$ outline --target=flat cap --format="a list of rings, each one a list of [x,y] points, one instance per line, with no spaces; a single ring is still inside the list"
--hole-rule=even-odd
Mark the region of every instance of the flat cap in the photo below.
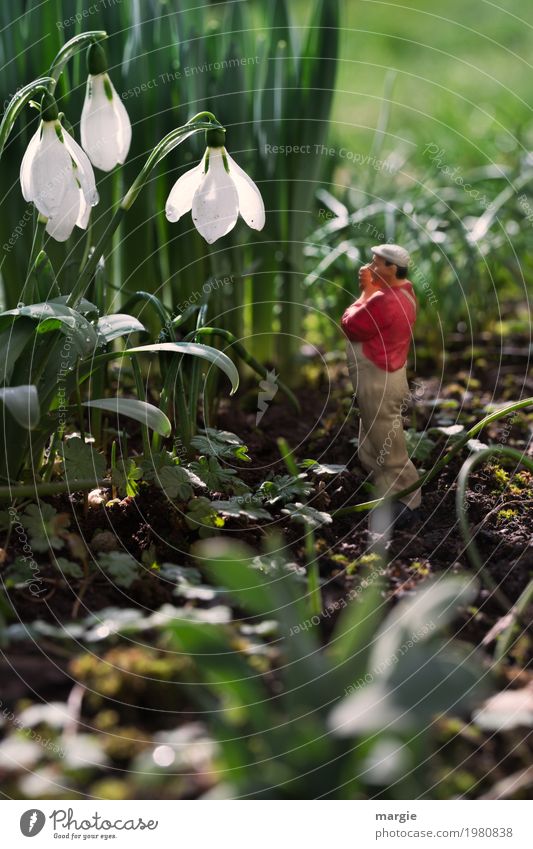
[[[402,268],[407,268],[410,261],[410,256],[407,250],[396,244],[383,244],[381,245],[373,246],[371,249],[372,253],[376,254]]]

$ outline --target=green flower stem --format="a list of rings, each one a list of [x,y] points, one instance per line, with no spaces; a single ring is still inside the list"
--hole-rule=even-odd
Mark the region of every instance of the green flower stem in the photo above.
[[[95,273],[98,263],[111,239],[113,234],[119,225],[124,215],[124,209],[120,206],[115,212],[99,239],[89,258],[83,268],[67,300],[67,305],[75,309],[79,300],[85,293]]]
[[[391,496],[387,496],[333,511],[331,515],[337,517],[371,509],[383,503],[399,499],[417,489],[434,478],[465,446],[469,440],[473,438],[487,425],[513,412],[533,405],[533,396],[513,403],[486,416],[475,425],[448,451],[446,455],[412,485]]]
[[[56,482],[24,484],[13,486],[0,486],[0,501],[11,500],[15,498],[29,497],[36,498],[53,495],[65,492],[76,492],[90,490],[97,488],[109,488],[110,484],[109,480],[100,479],[96,480],[94,478],[89,480],[63,481]]]
[[[316,615],[320,616],[322,608],[322,604],[319,581],[319,569],[314,544],[314,532],[312,528],[306,526],[305,533],[305,557],[307,565],[309,602],[309,608],[312,616]]]
[[[111,457],[110,461],[111,475],[113,481],[113,473],[117,470],[116,453],[117,441],[113,440],[111,448]],[[114,484],[112,487],[112,497],[113,499],[117,497],[117,489]]]
[[[501,663],[505,657],[510,646],[515,632],[516,625],[526,611],[533,600],[533,580],[531,580],[526,587],[513,607],[509,611],[512,617],[512,620],[506,629],[499,636],[496,643],[495,660]],[[526,623],[524,627],[524,631],[530,626]]]
[[[17,118],[25,106],[33,99],[40,94],[48,93],[50,86],[54,83],[54,79],[49,76],[36,79],[18,91],[13,97],[6,108],[0,127],[0,157],[2,155],[5,145]]]
[[[164,414],[168,415],[173,388],[175,384],[174,399],[177,409],[177,419],[175,423],[184,447],[189,455],[192,432],[191,427],[191,416],[196,415],[196,411],[191,411],[187,402],[181,364],[184,355],[174,356],[168,368],[160,395],[159,407]],[[154,431],[152,439],[152,448],[154,452],[159,450],[161,442],[161,436]]]
[[[33,285],[28,293],[26,293],[26,288],[30,280],[33,268],[38,255],[42,249],[44,241],[45,230],[47,222],[47,218],[38,212],[34,231],[32,245],[27,269],[26,278],[21,295],[21,300],[28,300],[25,302],[35,303],[35,293]]]
[[[159,408],[167,417],[170,405],[171,389],[178,371],[179,365],[178,357],[174,357],[167,370],[161,391],[159,401]],[[152,438],[152,451],[155,453],[160,450],[161,440],[161,435],[154,431]],[[178,427],[180,426],[180,422],[178,422]]]
[[[132,205],[143,187],[146,183],[151,172],[160,161],[170,152],[194,133],[204,130],[212,129],[214,125],[210,122],[203,122],[198,119],[205,114],[210,115],[212,113],[199,113],[186,124],[172,131],[159,142],[149,156],[145,164],[125,195],[120,205],[102,234],[81,273],[67,300],[67,306],[75,308],[78,301],[84,294],[95,272],[98,262],[103,255],[125,213]]]
[[[217,335],[222,337],[228,341],[233,347],[236,353],[255,371],[263,377],[267,376],[268,372],[265,366],[264,366],[250,354],[231,332],[221,328],[205,326],[192,331],[185,337],[183,341],[191,341],[199,336],[206,335]],[[288,397],[297,413],[301,413],[301,408],[298,400],[294,394],[286,384],[277,379],[277,384],[283,393]]]
[[[319,573],[318,562],[314,547],[314,530],[306,524],[304,527],[304,538],[305,558],[307,566],[307,584],[309,599],[309,604],[310,614],[319,616],[322,609],[322,602],[319,583]],[[277,442],[280,453],[289,473],[294,476],[298,476],[300,472],[291,450],[286,439],[282,437],[278,437]]]
[[[41,474],[41,480],[44,482],[49,482],[53,472],[56,450],[56,446],[59,442],[58,431],[54,431],[51,438],[49,457]]]
[[[49,91],[53,93],[63,70],[69,59],[79,51],[84,49],[91,44],[107,38],[107,32],[103,30],[98,31],[90,31],[81,33],[75,36],[66,43],[60,50],[52,62],[49,73],[52,80]]]
[[[213,124],[209,122],[200,122],[198,116],[194,116],[188,123],[172,131],[157,145],[149,156],[141,171],[130,187],[123,199],[121,205],[125,209],[129,209],[137,197],[153,168],[169,153],[176,147],[196,132],[203,130],[213,129]],[[201,115],[207,113],[198,113]]]
[[[465,551],[472,565],[488,588],[500,602],[503,608],[508,612],[512,605],[499,589],[485,568],[478,549],[471,535],[467,513],[465,508],[466,490],[469,477],[475,467],[479,465],[489,457],[496,454],[510,457],[526,467],[529,471],[533,472],[533,462],[516,449],[507,446],[495,445],[475,453],[464,462],[459,473],[456,494],[456,511],[465,545]]]
[[[196,415],[196,411],[190,411],[187,403],[183,378],[183,374],[179,367],[181,364],[181,357],[179,357],[179,362],[176,362],[177,369],[176,372],[176,390],[174,394],[175,402],[177,406],[178,418],[177,425],[182,441],[188,454],[190,450],[191,432],[191,415]],[[172,371],[172,365],[169,369],[170,374]]]
[[[146,396],[142,379],[141,369],[136,357],[133,356],[130,358],[135,380],[137,395],[139,400],[146,402]],[[150,445],[148,429],[147,425],[141,425],[141,429],[143,446],[143,450],[145,457],[150,457]]]
[[[141,291],[137,291],[128,298],[126,302],[122,305],[121,310],[125,313],[129,313],[131,308],[141,301],[150,304],[157,313],[160,320],[162,329],[169,324],[171,318],[171,314],[167,307],[162,302],[159,298],[152,293]]]
[[[84,411],[82,405],[81,393],[79,375],[79,360],[76,367],[76,388],[75,392],[76,398],[76,404],[78,413],[80,432],[81,440],[85,445],[85,436],[84,415]]]
[[[277,440],[278,447],[282,458],[290,474],[297,477],[300,472],[287,441],[284,437],[279,437]]]

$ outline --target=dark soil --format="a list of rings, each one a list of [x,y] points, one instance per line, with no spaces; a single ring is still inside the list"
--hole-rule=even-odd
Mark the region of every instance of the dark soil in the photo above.
[[[328,512],[373,498],[368,478],[358,463],[356,449],[359,418],[344,361],[329,364],[319,377],[303,366],[305,385],[296,392],[302,411],[298,414],[280,391],[256,426],[257,382],[241,388],[238,399],[221,399],[215,426],[236,433],[247,446],[252,462],[228,461],[250,488],[256,487],[270,474],[287,474],[276,439],[284,436],[299,462],[309,457],[326,464],[345,464],[348,468],[340,474],[325,476],[308,504]],[[70,530],[81,537],[91,551],[94,535],[109,530],[119,545],[146,566],[141,577],[126,591],[115,587],[100,574],[86,587],[77,617],[111,606],[137,607],[148,612],[166,603],[210,606],[211,602],[189,601],[175,597],[172,585],[161,580],[149,567],[151,560],[198,567],[189,549],[199,536],[184,523],[184,503],[172,502],[156,487],[142,483],[138,496],[85,511],[82,494],[47,499],[57,510],[71,515]],[[470,478],[467,499],[470,527],[487,572],[511,604],[515,602],[533,574],[533,476],[503,461],[498,472],[495,462],[477,470]],[[451,339],[446,381],[434,378],[434,366],[417,363],[417,378],[424,386],[423,398],[404,420],[404,427],[414,426],[418,432],[459,422],[467,428],[483,417],[485,404],[510,402],[533,394],[533,384],[524,355],[525,347],[517,342],[505,359],[505,367],[476,367]],[[471,572],[455,512],[456,481],[467,452],[463,452],[423,489],[421,516],[408,530],[397,530],[390,543],[385,592],[392,602],[408,593],[433,574]],[[44,701],[66,699],[72,688],[71,654],[43,641],[37,646],[27,641],[7,648],[0,664],[5,703],[11,704],[26,696]],[[357,560],[368,551],[370,541],[366,513],[358,512],[321,526],[316,535],[324,609],[332,610],[335,600],[346,597],[359,578]],[[82,582],[58,580],[56,571],[43,555],[42,574],[50,580],[50,597],[38,603],[26,589],[9,591],[15,621],[31,622],[37,618],[57,624],[71,620]],[[481,580],[476,606],[455,623],[459,637],[478,645],[506,612]],[[521,412],[512,423],[500,419],[476,437],[484,442],[507,444],[533,457],[531,412]],[[291,524],[281,510],[273,510],[268,527],[282,529],[297,564],[305,565],[304,542],[300,525]],[[245,542],[258,552],[265,535],[260,523],[230,518],[221,532]],[[531,638],[516,657],[516,674],[523,684],[530,682]],[[427,464],[432,464],[450,446],[444,434],[431,436],[438,444]],[[335,625],[335,614],[324,617],[321,626],[325,643]],[[484,750],[489,763],[501,761],[502,752]],[[11,543],[4,565],[16,557],[17,546]],[[521,483],[516,489],[515,472],[521,472]],[[130,439],[130,452],[138,443],[136,438]],[[188,786],[182,797],[195,794]],[[510,505],[513,514],[500,515]],[[522,618],[531,622],[531,609]],[[493,343],[486,339],[487,353]],[[27,693],[29,680],[34,693]]]

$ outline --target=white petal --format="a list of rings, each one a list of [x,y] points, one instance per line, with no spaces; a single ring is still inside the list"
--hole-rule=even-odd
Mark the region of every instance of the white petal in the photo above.
[[[128,152],[131,140],[131,124],[125,108],[121,102],[107,74],[99,74],[88,77],[86,93],[80,124],[81,142],[93,165],[104,171],[110,171],[118,164],[124,162]],[[105,89],[108,85],[112,98],[107,97]]]
[[[74,173],[78,180],[86,201],[91,206],[98,204],[99,198],[98,193],[96,188],[94,172],[91,164],[86,154],[69,133],[63,130],[63,136],[65,145],[75,164]]]
[[[60,208],[64,195],[72,181],[73,170],[71,157],[65,145],[59,139],[55,129],[60,127],[58,120],[49,122],[43,122],[42,135],[31,165],[31,179],[32,199],[39,212],[48,217],[53,216]]]
[[[20,172],[20,180],[22,193],[25,200],[32,201],[32,192],[31,169],[36,151],[39,145],[41,129],[41,123],[32,137],[27,147],[21,163]]]
[[[83,196],[73,176],[72,177],[63,198],[60,209],[53,216],[49,217],[46,228],[46,232],[59,242],[65,241],[71,234],[80,213],[80,203]]]
[[[207,153],[207,148],[203,157],[199,164],[182,175],[174,184],[168,196],[165,208],[165,213],[168,220],[172,222],[177,222],[183,215],[191,210],[193,198],[201,182],[205,165],[205,161]]]
[[[239,201],[239,211],[244,220],[252,229],[259,230],[263,229],[265,222],[265,209],[262,197],[256,185],[246,173],[233,159],[228,153],[226,153],[229,166],[229,173],[233,180],[237,190]]]
[[[232,230],[238,218],[238,197],[237,190],[231,178],[224,168],[221,148],[210,148],[209,168],[207,174],[203,176],[200,184],[194,196],[192,206],[192,217],[197,229],[208,243],[212,243]]]
[[[130,119],[126,109],[123,103],[116,93],[116,92],[110,80],[110,84],[113,91],[113,105],[117,121],[118,164],[123,164],[127,157],[131,143],[132,131]]]
[[[87,227],[91,211],[91,206],[87,202],[83,193],[83,191],[79,190],[80,200],[78,217],[76,221],[76,225],[82,229],[86,229]]]

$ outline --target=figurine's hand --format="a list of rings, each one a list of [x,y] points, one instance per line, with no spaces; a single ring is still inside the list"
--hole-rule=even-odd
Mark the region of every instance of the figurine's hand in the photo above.
[[[359,273],[359,279],[362,296],[365,300],[367,299],[376,292],[381,291],[378,280],[373,273],[368,264],[360,268]]]
[[[360,267],[358,275],[359,279],[360,287],[363,292],[370,286],[372,285],[373,276],[371,271],[368,265]]]

